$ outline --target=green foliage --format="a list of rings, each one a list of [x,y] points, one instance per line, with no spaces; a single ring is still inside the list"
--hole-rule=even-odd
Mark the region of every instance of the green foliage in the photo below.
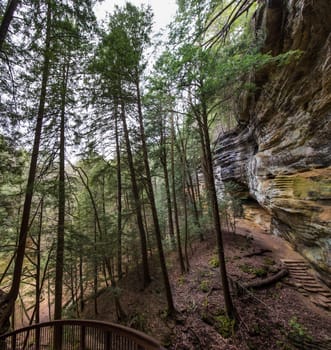
[[[207,293],[209,290],[210,289],[209,282],[208,280],[202,280],[200,283],[199,288],[202,292]]]
[[[76,164],[86,171],[88,184],[96,205],[97,216],[87,191],[74,176],[68,175],[65,266],[65,281],[68,286],[77,279],[77,266],[82,258],[84,271],[83,283],[86,288],[94,273],[94,264],[101,265],[105,258],[116,256],[116,182],[113,144],[104,142],[113,139],[114,122],[122,111],[130,116],[130,128],[135,129],[136,100],[135,85],[143,76],[147,62],[144,51],[149,45],[153,17],[150,7],[137,7],[129,3],[122,7],[116,7],[105,28],[101,31],[98,45],[90,43],[97,28],[92,8],[94,1],[64,1],[53,0],[52,5],[52,17],[50,63],[43,140],[39,160],[39,181],[36,187],[33,208],[37,214],[35,221],[31,220],[30,234],[33,241],[38,233],[38,202],[41,197],[45,200],[45,216],[48,220],[42,224],[42,268],[45,264],[45,253],[53,243],[57,210],[56,198],[58,189],[57,181],[58,117],[64,91],[66,117],[77,125],[74,134],[81,136],[84,129],[86,156]],[[203,233],[210,231],[211,218],[208,214],[201,217],[201,212],[207,212],[209,203],[201,193],[198,223],[188,198],[183,169],[184,161],[186,174],[191,174],[201,166],[198,124],[206,116],[209,129],[232,113],[232,99],[243,92],[254,93],[256,89],[255,83],[246,79],[250,73],[270,66],[275,69],[296,62],[302,56],[300,51],[290,51],[275,57],[259,52],[259,43],[255,43],[245,27],[246,19],[233,25],[226,43],[209,48],[205,40],[231,15],[233,8],[229,8],[217,25],[204,27],[223,5],[218,1],[181,0],[166,48],[155,64],[154,71],[147,84],[148,94],[143,98],[148,144],[154,172],[159,214],[164,219],[161,223],[165,232],[167,227],[163,176],[160,171],[163,150],[168,158],[171,151],[171,118],[175,119],[174,151],[175,185],[171,190],[177,193],[181,233],[187,228],[189,244]],[[40,89],[40,73],[42,69],[45,37],[46,2],[25,3],[16,17],[6,50],[9,60],[1,60],[0,101],[1,127],[8,132],[10,124],[28,131],[22,142],[29,142],[30,124],[37,114]],[[0,230],[2,246],[11,245],[0,250],[1,270],[5,269],[9,251],[14,252],[22,190],[26,175],[27,152],[17,148],[11,139],[0,136]],[[137,231],[132,213],[131,194],[128,188],[129,178],[124,156],[122,173],[123,201],[123,251],[128,261],[139,262]],[[223,200],[219,203],[221,211],[233,225],[241,209],[235,193],[241,190],[228,183]],[[146,227],[150,227],[150,214],[146,198],[144,173],[140,171],[140,195],[146,210]],[[217,320],[220,333],[231,336],[234,325],[222,315]],[[133,130],[131,138],[137,169],[141,169],[140,147],[137,142],[137,134]],[[142,330],[147,329],[146,315],[138,313],[133,316],[131,325]],[[241,270],[259,277],[264,277],[268,269],[242,265]],[[304,329],[293,319],[290,323],[292,331],[302,335]],[[209,280],[203,279],[198,288],[205,293],[210,289]],[[216,254],[208,261],[211,268],[220,266]],[[183,217],[184,200],[188,211],[188,226]],[[96,216],[100,217],[101,229],[96,229]],[[68,68],[67,87],[62,74]],[[119,297],[120,290],[111,288],[113,295]],[[152,234],[150,238],[151,252],[155,246]],[[121,153],[123,148],[122,134],[119,129]],[[26,255],[35,259],[32,249]],[[178,281],[179,285],[186,282],[182,276]],[[169,249],[173,249],[173,241],[168,241]],[[94,150],[101,149],[104,157]],[[88,74],[83,74],[88,63]],[[7,62],[16,62],[12,68]],[[50,269],[55,264],[51,258]],[[73,315],[78,310],[69,310]],[[167,170],[171,168],[168,159]],[[265,260],[266,265],[274,264]]]
[[[145,314],[144,313],[136,312],[130,318],[129,324],[127,324],[131,327],[144,332],[147,331],[147,319]]]
[[[209,261],[209,266],[213,267],[214,268],[220,267],[219,266],[219,260],[217,255],[213,255],[211,259]]]
[[[222,337],[227,339],[228,338],[234,335],[235,325],[235,321],[234,319],[230,319],[225,315],[217,315],[219,316],[215,316],[215,325],[216,329],[222,336]]]
[[[265,267],[255,267],[249,264],[246,263],[242,265],[239,265],[239,267],[242,271],[246,273],[255,275],[257,277],[264,277],[267,275],[268,271],[269,270]]]
[[[243,272],[248,273],[252,273],[253,266],[252,268],[252,266],[247,264],[242,264],[244,265],[239,265],[239,267]]]
[[[261,267],[253,269],[253,273],[254,273],[256,277],[264,277],[268,274],[268,270],[264,267]]]
[[[307,333],[307,329],[299,322],[296,316],[294,316],[289,320],[290,334],[292,336],[302,338],[307,336],[311,338]]]
[[[275,260],[270,257],[265,257],[263,260],[265,265],[270,266],[272,266],[276,264]]]
[[[186,282],[186,278],[184,276],[180,276],[177,281],[178,285],[179,286],[183,286]]]

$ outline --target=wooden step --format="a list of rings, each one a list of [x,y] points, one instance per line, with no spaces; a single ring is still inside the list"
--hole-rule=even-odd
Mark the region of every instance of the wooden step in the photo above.
[[[307,265],[306,261],[302,260],[295,260],[285,259],[280,260],[284,263],[289,264],[302,264]]]
[[[290,276],[293,277],[298,280],[305,282],[316,282],[316,280],[309,276],[305,277],[306,276],[298,276],[292,275],[290,272]]]
[[[297,271],[295,270],[300,271],[304,272],[308,270],[308,267],[306,266],[287,266],[290,270]]]
[[[294,272],[290,270],[290,272],[289,270],[290,275],[296,276],[302,278],[306,278],[308,277],[312,279],[312,280],[316,280],[315,279],[305,273]]]
[[[319,293],[323,291],[324,290],[320,288],[322,287],[316,286],[310,286],[304,285],[303,288],[307,291],[315,293]]]

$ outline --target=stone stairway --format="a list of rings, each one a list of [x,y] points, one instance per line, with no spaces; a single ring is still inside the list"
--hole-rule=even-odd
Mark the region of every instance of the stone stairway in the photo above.
[[[289,277],[292,279],[291,284],[295,286],[301,293],[307,297],[316,305],[326,310],[331,311],[331,291],[328,287],[323,284],[309,271],[310,267],[303,259],[298,260],[294,260],[284,259],[282,262],[289,272]]]

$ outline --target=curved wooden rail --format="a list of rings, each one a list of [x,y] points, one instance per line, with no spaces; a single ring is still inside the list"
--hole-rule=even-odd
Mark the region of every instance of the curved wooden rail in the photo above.
[[[123,326],[111,323],[89,320],[59,320],[32,325],[0,336],[0,350],[98,350],[163,350],[157,341],[145,334],[136,330]]]

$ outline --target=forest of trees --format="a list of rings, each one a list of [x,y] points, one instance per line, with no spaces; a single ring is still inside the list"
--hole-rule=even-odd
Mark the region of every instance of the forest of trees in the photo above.
[[[12,1],[0,1],[0,91],[1,128],[0,133],[0,330],[5,330],[10,315],[14,326],[15,303],[18,299],[29,323],[40,321],[40,299],[48,300],[51,320],[65,317],[65,304],[77,318],[83,313],[85,297],[95,295],[94,311],[98,313],[97,294],[103,287],[113,289],[118,319],[126,317],[117,283],[131,270],[136,269],[141,281],[141,288],[148,286],[151,280],[151,256],[157,255],[162,274],[169,315],[176,313],[167,268],[167,251],[177,251],[179,268],[183,274],[191,268],[187,249],[193,240],[203,240],[205,232],[213,230],[217,238],[218,253],[226,313],[232,319],[234,313],[227,280],[221,226],[228,224],[233,213],[230,201],[224,204],[217,194],[213,171],[213,142],[218,132],[228,130],[236,125],[233,101],[238,94],[255,89],[245,83],[244,75],[276,58],[259,52],[258,42],[246,28],[256,1],[178,0],[177,16],[169,26],[169,36],[161,42],[152,36],[153,14],[148,6],[137,7],[129,3],[116,9],[102,26],[97,22],[93,10],[96,0],[58,0]]]

